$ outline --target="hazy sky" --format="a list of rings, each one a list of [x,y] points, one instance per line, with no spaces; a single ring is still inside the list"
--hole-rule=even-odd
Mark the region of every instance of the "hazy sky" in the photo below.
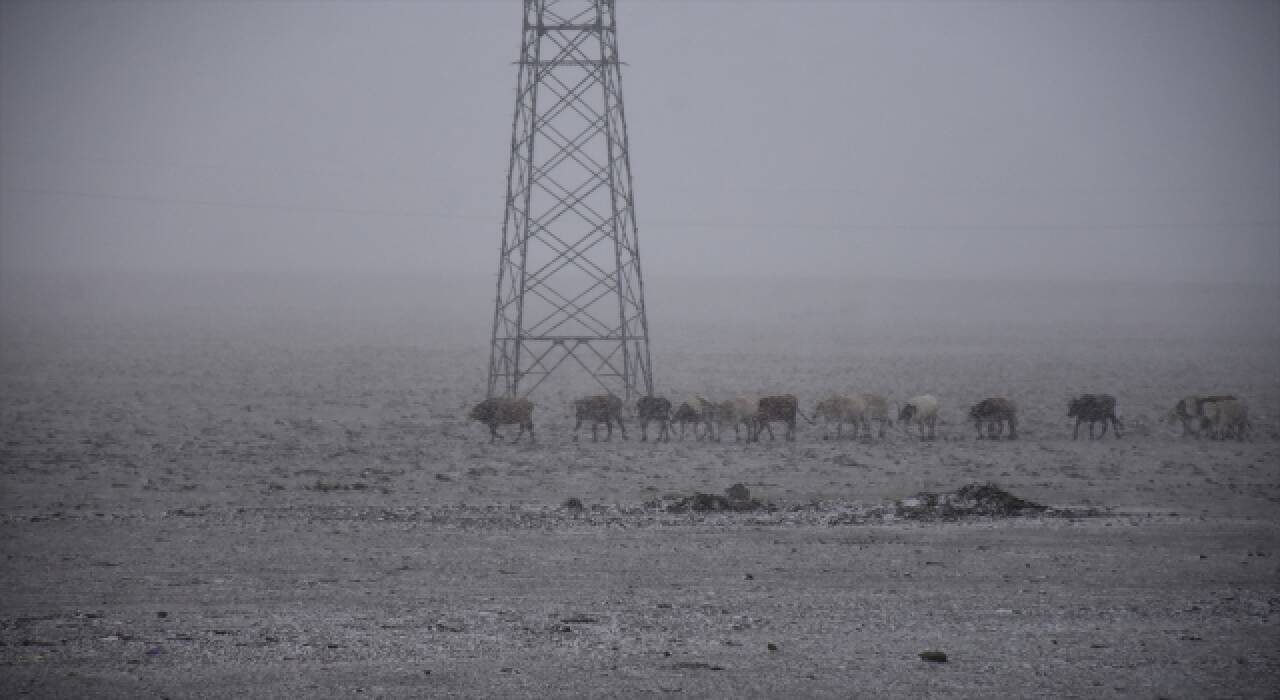
[[[1068,278],[1280,279],[1280,2],[736,2],[619,0],[619,39],[645,275],[726,274]],[[0,2],[0,275],[32,270],[215,271],[290,269],[344,273],[496,274],[520,34],[520,2]]]

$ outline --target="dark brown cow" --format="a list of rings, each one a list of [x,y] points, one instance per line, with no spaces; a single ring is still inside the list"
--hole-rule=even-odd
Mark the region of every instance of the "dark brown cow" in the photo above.
[[[1102,425],[1102,431],[1099,437],[1105,437],[1109,422],[1114,428],[1114,434],[1117,439],[1121,437],[1121,424],[1116,415],[1116,400],[1113,395],[1105,394],[1084,394],[1071,400],[1069,404],[1068,417],[1075,417],[1076,421],[1073,433],[1073,440],[1078,439],[1079,427],[1084,420],[1089,422],[1089,439],[1094,439],[1094,424],[1100,421]]]
[[[671,422],[680,426],[680,440],[685,439],[688,425],[692,424],[695,440],[700,440],[704,437],[699,434],[699,426],[708,422],[708,418],[697,408],[689,402],[682,402],[672,416]],[[711,428],[707,429],[707,437],[711,436]]]
[[[983,438],[983,423],[987,428],[987,437],[991,439],[998,439],[1003,430],[1004,423],[1008,422],[1009,430],[1009,439],[1017,439],[1017,405],[1009,399],[1000,397],[986,398],[972,406],[969,412],[969,417],[973,421],[978,432],[978,440]]]
[[[593,442],[597,442],[597,428],[600,423],[605,424],[608,430],[606,440],[611,440],[614,421],[619,425],[624,441],[627,437],[625,427],[622,420],[623,401],[613,394],[588,396],[574,401],[576,421],[573,440],[578,441],[578,432],[583,422],[590,422]]]
[[[788,394],[786,395],[770,396],[759,399],[754,419],[754,428],[751,440],[758,442],[762,429],[769,432],[771,441],[775,438],[769,423],[777,421],[785,423],[787,427],[784,438],[789,441],[795,441],[796,420],[799,410],[796,396]]]
[[[661,397],[646,396],[639,399],[636,404],[637,414],[642,430],[642,441],[647,441],[647,426],[652,421],[658,421],[660,428],[659,434],[654,440],[659,441],[670,441],[669,424],[671,420],[672,405],[668,399]]]
[[[500,436],[497,430],[498,425],[518,424],[521,428],[515,439],[517,442],[527,429],[532,442],[535,438],[532,416],[533,404],[526,399],[513,399],[501,397],[494,397],[485,400],[474,406],[468,414],[468,418],[488,425],[491,433],[491,442],[496,441]]]

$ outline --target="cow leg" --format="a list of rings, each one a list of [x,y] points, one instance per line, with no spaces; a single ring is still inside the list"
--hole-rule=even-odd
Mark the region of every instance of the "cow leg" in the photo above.
[[[1008,418],[1009,428],[1009,440],[1017,440],[1017,426],[1016,417],[1011,416]]]
[[[628,439],[624,423],[619,415],[616,420],[624,441]]]
[[[790,441],[795,441],[796,421],[793,417],[788,423],[787,435],[786,439]]]
[[[1121,426],[1117,418],[1114,414],[1110,414],[1109,418],[1113,425],[1113,433],[1118,440],[1121,436]]]
[[[649,420],[644,418],[641,422],[642,434],[642,442],[647,442],[647,427]]]
[[[578,418],[575,424],[573,437],[573,441],[576,442],[579,440],[579,432],[582,422],[582,418]]]
[[[497,431],[497,427],[496,423],[490,423],[489,426],[491,434],[491,444],[499,439],[499,434]]]

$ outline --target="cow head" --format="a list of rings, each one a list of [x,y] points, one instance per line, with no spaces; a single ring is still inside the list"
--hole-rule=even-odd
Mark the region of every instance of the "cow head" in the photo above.
[[[639,399],[631,399],[624,401],[623,400],[621,414],[625,418],[633,420],[639,417]]]
[[[1082,407],[1082,399],[1078,398],[1073,398],[1069,403],[1067,417],[1076,417],[1080,415]]]

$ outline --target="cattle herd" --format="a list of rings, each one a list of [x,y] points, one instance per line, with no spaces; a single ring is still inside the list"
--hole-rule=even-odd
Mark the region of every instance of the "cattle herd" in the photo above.
[[[785,440],[794,440],[798,418],[824,426],[824,440],[835,423],[836,439],[843,437],[846,424],[851,438],[871,437],[871,422],[877,423],[879,438],[894,421],[889,401],[881,394],[838,394],[817,402],[812,419],[801,410],[797,397],[789,394],[753,398],[741,397],[717,402],[697,395],[675,407],[666,397],[646,396],[629,403],[612,394],[588,396],[572,402],[576,421],[572,435],[575,442],[584,423],[590,426],[593,441],[598,440],[598,429],[602,424],[610,441],[615,423],[625,440],[627,435],[623,414],[639,421],[642,441],[647,441],[651,424],[657,424],[656,440],[668,441],[677,427],[682,441],[690,431],[695,439],[720,441],[729,427],[733,428],[735,441],[757,442],[764,431],[775,440],[772,424],[783,424]],[[1207,395],[1183,397],[1167,414],[1168,421],[1181,424],[1183,436],[1205,433],[1216,439],[1244,439],[1250,428],[1246,402],[1232,395]],[[488,426],[492,441],[499,440],[498,426],[519,425],[516,441],[526,432],[534,440],[533,405],[528,399],[491,397],[474,406],[467,417]],[[967,414],[980,439],[1000,439],[1008,429],[1007,439],[1017,439],[1018,406],[1012,399],[991,396],[972,405]],[[1076,419],[1072,440],[1078,439],[1081,423],[1089,423],[1089,438],[1093,440],[1095,424],[1101,423],[1100,439],[1110,426],[1118,439],[1123,425],[1116,414],[1116,398],[1108,394],[1083,394],[1068,402],[1067,417]],[[906,426],[915,425],[921,439],[934,439],[939,409],[939,399],[926,393],[904,401],[897,412],[897,420]]]

